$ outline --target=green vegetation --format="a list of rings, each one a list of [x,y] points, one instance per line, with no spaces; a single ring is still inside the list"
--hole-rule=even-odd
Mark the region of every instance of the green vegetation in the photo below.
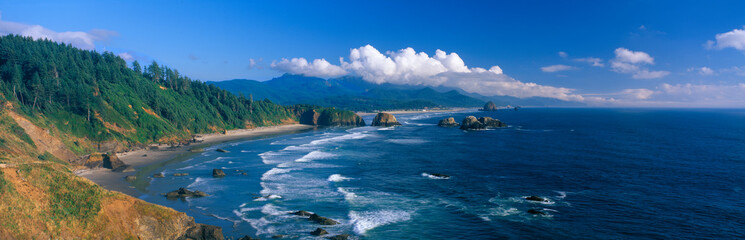
[[[101,53],[77,49],[70,46],[46,40],[35,40],[25,37],[9,35],[0,37],[0,98],[13,102],[20,112],[30,116],[42,115],[45,120],[35,119],[31,121],[46,121],[63,133],[97,142],[112,140],[134,143],[174,141],[187,138],[196,133],[217,132],[226,129],[266,126],[296,121],[302,109],[297,106],[281,106],[266,99],[259,101],[240,96],[182,75],[178,71],[154,62],[144,67],[135,61],[130,69],[124,60],[109,52]],[[71,149],[81,148],[67,143]],[[85,150],[77,149],[78,155]],[[26,137],[20,137],[26,141],[31,141]]]

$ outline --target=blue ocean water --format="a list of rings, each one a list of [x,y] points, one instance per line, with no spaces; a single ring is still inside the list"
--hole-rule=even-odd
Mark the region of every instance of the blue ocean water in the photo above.
[[[238,237],[248,235],[269,239],[276,234],[286,235],[288,239],[317,239],[308,233],[320,226],[288,213],[299,210],[311,211],[340,222],[333,226],[321,226],[333,235],[347,233],[358,239],[720,239],[745,238],[745,110],[595,109],[541,109],[525,108],[517,111],[407,114],[396,116],[404,126],[392,128],[363,127],[353,128],[324,128],[297,134],[218,145],[201,154],[154,171],[166,173],[166,178],[152,180],[143,199],[188,213],[199,222],[221,226],[227,236]],[[469,115],[494,117],[508,123],[508,128],[483,131],[466,131],[435,126],[438,120],[452,116],[458,121]],[[208,192],[209,197],[170,201],[159,195],[179,187]],[[222,168],[229,175],[223,178],[211,178],[212,168]],[[546,198],[547,202],[531,202],[523,198],[534,195]],[[175,172],[189,172],[188,177],[172,177]],[[547,215],[528,214],[529,209],[539,210]],[[449,179],[436,178],[432,173],[450,175]],[[215,148],[228,149],[229,153],[214,152]]]

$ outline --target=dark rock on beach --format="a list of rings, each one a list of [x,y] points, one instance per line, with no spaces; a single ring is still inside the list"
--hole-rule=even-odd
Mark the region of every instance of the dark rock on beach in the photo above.
[[[187,176],[190,174],[188,173],[174,173],[173,176]]]
[[[138,178],[134,175],[128,175],[130,176],[126,176],[125,179],[127,181],[131,182],[136,180]]]
[[[230,151],[223,149],[217,148],[219,149],[216,149],[217,152],[227,153],[231,152]]]
[[[178,190],[170,192],[165,195],[168,198],[175,198],[196,197],[204,197],[209,195],[205,193],[200,191],[191,191],[185,188],[179,188]]]
[[[187,230],[185,234],[177,239],[182,240],[224,240],[224,239],[221,227],[203,224],[196,224]]]
[[[469,116],[464,118],[461,124],[460,129],[467,130],[477,130],[493,128],[500,128],[508,125],[496,119],[489,117],[485,117],[477,118],[473,116]]]
[[[496,104],[491,101],[490,101],[486,103],[482,109],[478,109],[481,111],[497,111],[498,109],[496,105]]]
[[[372,122],[372,126],[388,127],[395,126],[399,126],[401,125],[392,114],[386,113],[381,112],[376,115]]]
[[[341,234],[339,235],[333,236],[328,239],[332,240],[346,240],[351,236],[348,234]]]
[[[272,238],[275,239],[279,239],[284,238],[287,236],[280,234],[276,234],[278,235],[273,235]]]
[[[317,223],[321,225],[335,225],[340,223],[338,222],[333,220],[325,217],[323,217],[317,214],[312,214],[311,216],[310,214],[309,220],[310,220]]]
[[[163,178],[165,177],[163,173],[155,173],[157,174],[153,174],[152,177],[155,178]]]
[[[226,176],[226,175],[223,170],[219,169],[213,169],[212,174],[213,177],[222,177]]]
[[[461,124],[457,123],[453,117],[451,117],[443,119],[438,122],[438,126],[445,127],[455,127],[460,125]]]
[[[310,234],[315,236],[319,236],[324,235],[329,233],[325,230],[321,228],[317,228],[317,229],[311,232]]]

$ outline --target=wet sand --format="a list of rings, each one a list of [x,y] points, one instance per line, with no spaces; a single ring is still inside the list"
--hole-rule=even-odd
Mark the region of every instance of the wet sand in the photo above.
[[[296,124],[291,125],[287,125],[257,128],[253,129],[242,129],[229,131],[225,134],[209,134],[199,135],[195,138],[201,141],[183,146],[160,146],[157,150],[143,149],[116,154],[124,163],[133,167],[137,171],[124,173],[118,172],[114,172],[109,169],[102,168],[76,171],[76,175],[84,177],[109,190],[118,191],[137,198],[143,194],[142,190],[146,187],[149,182],[149,173],[153,170],[169,163],[187,158],[193,154],[190,150],[196,148],[205,148],[217,144],[233,141],[296,133],[315,128],[316,126]],[[125,176],[133,175],[137,176],[137,180],[131,183],[124,180]]]

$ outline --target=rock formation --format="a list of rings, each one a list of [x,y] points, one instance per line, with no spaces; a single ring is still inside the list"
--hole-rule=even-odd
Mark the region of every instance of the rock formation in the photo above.
[[[185,234],[177,240],[188,240],[222,240],[224,239],[221,227],[203,224],[196,224],[187,230]]]
[[[530,209],[526,211],[528,212],[527,213],[531,214],[542,215],[546,215],[546,213],[539,210],[534,209]]]
[[[438,126],[445,127],[455,127],[461,125],[455,121],[453,117],[448,117],[450,118],[446,118],[439,121]]]
[[[191,191],[185,188],[179,188],[178,190],[170,192],[164,195],[168,198],[177,198],[196,197],[204,197],[209,195],[205,193],[200,191]]]
[[[228,153],[229,151],[228,150],[217,148],[219,149],[216,149],[217,152]]]
[[[319,236],[324,235],[329,233],[324,229],[321,228],[317,228],[317,229],[311,232],[310,234],[315,236]]]
[[[302,210],[298,211],[292,213],[293,215],[304,216],[311,216],[312,214],[312,213]]]
[[[219,169],[213,169],[212,174],[213,177],[222,177],[226,176],[226,175],[223,170]]]
[[[125,180],[131,182],[136,180],[138,178],[134,175],[129,175],[125,177]]]
[[[333,220],[325,217],[323,217],[315,213],[310,215],[309,220],[310,220],[319,224],[324,225],[335,225],[340,223]]]
[[[314,109],[311,109],[301,113],[299,119],[299,123],[308,125],[321,126],[365,126],[364,120],[356,114],[352,112],[348,111],[343,111],[332,109],[324,109],[323,111],[319,112]]]
[[[496,104],[491,101],[490,101],[486,103],[482,109],[478,109],[481,111],[496,111],[498,110]]]
[[[349,239],[350,235],[348,234],[339,234],[341,235],[336,235],[329,238],[329,240],[345,240]]]
[[[163,173],[155,173],[157,174],[153,174],[152,177],[155,178],[163,178],[165,177]]]
[[[478,119],[473,116],[469,116],[462,120],[461,124],[460,129],[467,130],[477,130],[493,128],[497,128],[506,127],[507,125],[499,120],[488,117],[482,117]]]
[[[389,127],[393,126],[397,126],[401,125],[392,114],[386,113],[381,112],[376,115],[372,122],[371,126]]]

